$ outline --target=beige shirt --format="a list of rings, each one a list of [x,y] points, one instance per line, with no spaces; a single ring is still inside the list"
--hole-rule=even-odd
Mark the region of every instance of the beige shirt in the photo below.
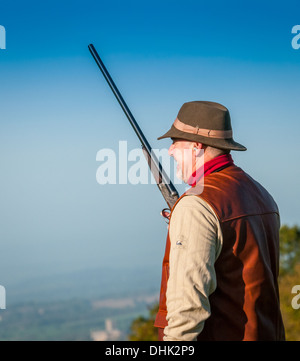
[[[166,295],[167,315],[168,326],[164,330],[164,341],[196,341],[197,336],[203,329],[205,320],[210,316],[210,311],[209,296],[213,293],[216,288],[216,277],[214,264],[221,251],[223,239],[219,221],[216,215],[210,206],[202,199],[194,195],[190,195],[182,198],[174,208],[170,222],[169,234],[170,238],[169,276]]]

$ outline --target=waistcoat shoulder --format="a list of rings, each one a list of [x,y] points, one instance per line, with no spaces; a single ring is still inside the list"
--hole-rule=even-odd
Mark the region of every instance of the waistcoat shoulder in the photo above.
[[[219,172],[212,173],[205,178],[203,190],[200,194],[197,194],[197,184],[194,189],[190,189],[187,193],[187,195],[196,194],[210,204],[216,213],[220,221],[225,221],[251,215],[261,215],[271,213],[279,213],[277,205],[273,198],[265,188],[237,166],[233,165],[226,168]]]

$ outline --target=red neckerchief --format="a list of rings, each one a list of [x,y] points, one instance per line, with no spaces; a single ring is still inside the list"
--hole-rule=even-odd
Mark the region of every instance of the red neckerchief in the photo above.
[[[215,158],[207,162],[193,173],[190,177],[188,181],[188,184],[193,187],[195,187],[197,183],[201,180],[203,176],[207,176],[217,170],[228,167],[229,166],[234,164],[233,160],[230,154],[225,154],[227,155],[222,155]],[[169,220],[170,216],[170,212],[165,209],[161,212],[161,213],[163,217]]]
[[[189,179],[187,183],[191,186],[194,187],[201,179],[204,175],[204,177],[214,172],[220,168],[224,168],[234,164],[233,160],[230,154],[224,154],[226,155],[221,155],[207,162],[202,166],[194,172],[192,174]]]

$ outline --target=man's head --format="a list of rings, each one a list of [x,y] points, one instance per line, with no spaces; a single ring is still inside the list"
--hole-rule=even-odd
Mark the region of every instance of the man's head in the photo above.
[[[174,157],[177,164],[177,177],[187,183],[191,175],[204,163],[220,155],[227,154],[232,150],[236,150],[243,151],[247,149],[244,146],[234,141],[232,132],[230,115],[228,109],[218,103],[203,101],[194,101],[183,104],[179,112],[177,117],[169,131],[157,139],[171,138],[173,142],[169,149],[169,155]]]

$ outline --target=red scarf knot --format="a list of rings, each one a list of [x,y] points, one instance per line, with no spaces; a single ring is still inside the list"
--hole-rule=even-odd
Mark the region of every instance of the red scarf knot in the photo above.
[[[232,157],[230,154],[224,154],[226,155],[221,155],[217,157],[216,157],[209,161],[204,163],[200,168],[193,172],[188,181],[188,184],[193,187],[204,177],[216,171],[221,168],[224,168],[234,164]]]

